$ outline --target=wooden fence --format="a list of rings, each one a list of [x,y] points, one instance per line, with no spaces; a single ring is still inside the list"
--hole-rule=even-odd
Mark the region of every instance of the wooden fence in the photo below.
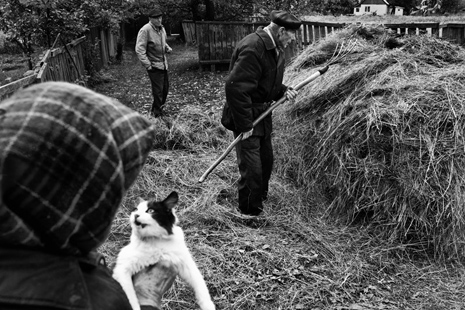
[[[196,29],[199,58],[199,62],[201,66],[210,65],[213,72],[215,69],[215,65],[220,64],[229,63],[233,51],[237,43],[248,34],[254,32],[260,25],[267,25],[263,23],[219,22],[196,22]]]
[[[51,50],[47,50],[44,56],[38,65],[39,69],[36,78],[36,82],[55,81],[67,81],[72,82],[83,79],[85,74],[84,59],[83,43],[86,39],[86,37],[82,37],[66,45],[66,47],[58,48]]]
[[[49,81],[63,81],[72,82],[83,81],[87,73],[85,69],[85,56],[90,57],[93,63],[94,67],[97,71],[108,65],[111,58],[116,56],[116,36],[112,34],[109,30],[95,29],[91,29],[90,33],[67,44],[62,47],[46,50],[41,60],[38,62],[33,70],[33,74],[0,87],[0,100],[4,99],[16,91],[31,84]]]
[[[210,66],[211,70],[215,70],[215,65],[220,64],[229,63],[233,51],[236,44],[246,35],[256,30],[258,26],[267,25],[267,22],[222,22],[212,21],[208,22],[202,21],[184,21],[182,24],[187,44],[194,44],[198,45],[199,62],[201,66]],[[385,27],[395,30],[398,34],[414,34],[418,35],[423,34],[439,37],[461,45],[465,45],[465,24],[453,23],[400,23],[398,24],[384,24]],[[297,34],[295,44],[286,49],[286,59],[288,62],[306,46],[325,37],[334,30],[345,27],[348,24],[342,23],[331,23],[304,21],[302,26]]]
[[[182,22],[182,26],[185,39],[187,44],[193,44],[197,43],[196,32],[196,26],[195,22],[191,21],[184,21],[186,22]]]

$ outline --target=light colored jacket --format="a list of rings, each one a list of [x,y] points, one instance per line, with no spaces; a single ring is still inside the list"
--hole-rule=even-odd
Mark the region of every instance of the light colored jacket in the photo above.
[[[152,68],[155,68],[163,70],[168,70],[168,64],[167,59],[165,56],[166,52],[171,49],[166,42],[166,32],[163,26],[159,27],[160,28],[156,27],[149,22],[140,29],[137,37],[135,50],[138,57],[143,66],[148,70]]]

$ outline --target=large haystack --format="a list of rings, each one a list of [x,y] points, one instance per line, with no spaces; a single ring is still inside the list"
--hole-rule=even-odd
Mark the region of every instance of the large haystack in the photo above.
[[[277,166],[281,173],[296,180],[314,194],[321,194],[328,203],[328,214],[352,222],[370,223],[378,233],[394,243],[414,244],[423,249],[433,249],[436,256],[442,258],[465,257],[465,50],[456,45],[428,36],[410,36],[400,37],[380,26],[354,25],[330,35],[326,39],[308,47],[287,69],[286,83],[294,85],[325,64],[337,48],[356,41],[356,48],[347,56],[329,67],[328,72],[303,89],[295,105],[285,105],[286,113],[277,113],[276,141],[279,161]]]

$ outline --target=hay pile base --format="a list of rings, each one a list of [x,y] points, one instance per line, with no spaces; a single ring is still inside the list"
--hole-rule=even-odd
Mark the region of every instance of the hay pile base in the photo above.
[[[287,71],[285,83],[293,86],[324,64],[341,44],[356,40],[357,45],[350,55],[332,65],[326,74],[301,91],[295,105],[285,105],[285,113],[277,113],[276,149],[281,173],[307,187],[309,193],[321,195],[326,198],[328,215],[337,217],[350,223],[359,222],[371,225],[380,236],[394,243],[402,242],[424,250],[432,250],[437,258],[458,258],[465,255],[465,50],[459,46],[430,36],[400,36],[380,26],[356,25],[330,34],[327,38],[308,47],[291,64]]]

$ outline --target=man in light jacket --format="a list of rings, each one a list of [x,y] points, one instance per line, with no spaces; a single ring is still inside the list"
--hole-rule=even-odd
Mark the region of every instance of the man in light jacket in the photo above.
[[[140,61],[147,71],[151,82],[153,101],[150,112],[152,116],[157,117],[161,116],[163,112],[162,108],[166,101],[169,89],[168,68],[168,62],[165,54],[171,53],[172,49],[166,42],[167,35],[162,23],[162,11],[158,8],[154,8],[149,13],[149,22],[140,29],[137,38],[135,50]]]

